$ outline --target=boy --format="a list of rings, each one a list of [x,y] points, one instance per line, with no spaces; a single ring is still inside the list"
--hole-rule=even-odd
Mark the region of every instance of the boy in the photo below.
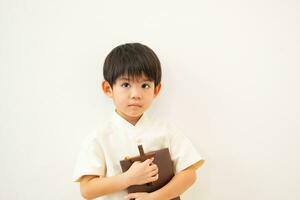
[[[187,138],[179,131],[169,124],[156,119],[151,118],[144,112],[150,107],[152,102],[159,93],[161,88],[161,68],[159,60],[154,52],[148,47],[139,43],[128,43],[116,47],[109,53],[105,60],[103,70],[104,80],[102,83],[102,89],[105,94],[113,100],[115,107],[112,117],[108,122],[104,123],[89,136],[83,144],[75,167],[73,180],[80,183],[80,188],[82,196],[87,199],[93,199],[101,196],[101,199],[112,200],[130,199],[143,200],[168,200],[177,197],[189,188],[196,181],[196,169],[202,165],[204,161]],[[139,154],[137,146],[142,143],[145,152],[157,150],[168,147],[174,164],[174,169],[175,175],[171,181],[161,189],[151,193],[134,193],[128,194],[125,189],[131,185],[138,185],[156,181],[159,175],[159,168],[153,163],[153,158],[147,160],[143,162],[134,162],[130,169],[124,173],[122,172],[119,161],[124,159],[125,156],[133,157]]]

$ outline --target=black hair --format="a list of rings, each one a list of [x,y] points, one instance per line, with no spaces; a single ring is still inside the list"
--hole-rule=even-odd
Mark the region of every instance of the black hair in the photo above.
[[[105,80],[108,81],[112,88],[118,78],[122,76],[126,76],[130,79],[134,79],[142,76],[143,75],[152,81],[154,81],[155,87],[161,82],[161,65],[159,60],[157,56],[152,49],[140,43],[125,43],[114,48],[107,56],[104,62],[103,69],[103,75]]]

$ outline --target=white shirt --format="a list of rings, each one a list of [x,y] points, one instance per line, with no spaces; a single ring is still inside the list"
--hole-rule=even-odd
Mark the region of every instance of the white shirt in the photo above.
[[[142,144],[145,153],[168,147],[174,164],[174,170],[175,174],[196,163],[204,159],[198,154],[198,153],[188,138],[182,134],[179,130],[167,123],[156,119],[149,118],[145,112],[135,126],[125,120],[114,111],[112,118],[102,126],[96,129],[93,133],[89,135],[83,143],[78,157],[73,176],[73,181],[78,182],[83,175],[95,175],[108,177],[117,175],[123,173],[119,161],[124,159],[127,156],[131,157],[139,155],[138,145]],[[127,195],[127,191],[124,190],[97,198],[103,200],[118,200],[123,199]]]

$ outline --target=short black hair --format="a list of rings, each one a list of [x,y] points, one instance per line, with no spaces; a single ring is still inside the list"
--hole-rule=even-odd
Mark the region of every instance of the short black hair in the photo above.
[[[114,48],[107,56],[104,62],[103,69],[103,75],[105,80],[113,87],[113,85],[120,76],[126,76],[130,79],[134,79],[142,76],[143,75],[152,81],[154,81],[155,87],[161,82],[161,65],[159,60],[157,56],[152,49],[147,46],[140,43],[125,43]]]

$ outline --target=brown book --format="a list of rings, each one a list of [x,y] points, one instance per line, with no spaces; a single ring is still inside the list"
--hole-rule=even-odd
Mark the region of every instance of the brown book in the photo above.
[[[124,158],[126,159],[120,161],[120,164],[123,172],[126,172],[136,160],[142,162],[150,158],[154,157],[154,159],[153,163],[157,165],[159,170],[159,179],[153,182],[141,185],[133,185],[127,188],[128,192],[128,193],[143,192],[147,192],[149,193],[157,190],[161,188],[165,185],[172,179],[174,175],[173,164],[168,148],[164,148],[156,151],[152,151],[145,154],[142,145],[138,146],[140,154],[140,155],[135,157],[129,158]],[[173,200],[180,200],[180,196],[172,199]]]

